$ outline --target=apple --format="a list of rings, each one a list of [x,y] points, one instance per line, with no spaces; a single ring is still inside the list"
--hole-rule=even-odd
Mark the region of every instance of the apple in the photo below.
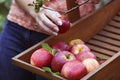
[[[66,18],[64,19],[62,19],[62,25],[57,27],[59,28],[59,32],[57,33],[63,33],[67,32],[70,28],[70,21]]]
[[[84,51],[76,55],[76,59],[79,59],[77,60],[82,61],[88,58],[92,58],[96,59],[96,55],[94,54],[90,51]]]
[[[87,70],[87,74],[88,73],[92,71],[98,67],[99,67],[99,63],[96,59],[90,58],[88,58],[82,61],[82,62],[85,66]]]
[[[65,51],[63,50],[68,51],[69,49],[69,45],[66,43],[62,41],[58,41],[60,42],[56,42],[56,43],[52,45],[52,48],[57,50],[60,51]]]
[[[67,51],[59,51],[61,52],[57,52],[54,56],[51,63],[51,67],[53,71],[61,71],[62,66],[67,62],[70,61],[77,59],[76,58],[71,52]]]
[[[64,64],[61,71],[61,75],[66,78],[70,80],[79,80],[87,74],[87,71],[85,65],[81,63],[81,62],[77,60],[72,60],[74,61],[70,61]]]
[[[82,53],[80,52],[89,51],[91,50],[84,44],[76,44],[78,45],[73,45],[70,50],[72,53],[76,55]]]
[[[80,39],[74,39],[69,42],[69,46],[72,47],[74,45],[80,44],[84,44],[84,42]]]
[[[52,59],[53,56],[52,55],[50,52],[43,48],[39,48],[41,49],[36,49],[38,50],[34,51],[30,58],[30,62],[31,64],[40,68],[48,66],[50,66]]]

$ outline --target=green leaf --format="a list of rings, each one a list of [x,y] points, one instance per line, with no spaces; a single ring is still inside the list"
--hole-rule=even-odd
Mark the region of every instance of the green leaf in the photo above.
[[[39,12],[39,8],[34,8],[35,12],[38,13]]]
[[[49,73],[53,73],[50,67],[43,67],[43,69],[44,71]]]
[[[34,10],[36,13],[39,12],[41,6],[42,7],[45,2],[50,1],[48,0],[36,0],[34,1],[32,2],[34,3],[29,3],[28,7],[29,6],[33,6],[34,8]]]
[[[59,76],[62,74],[59,72],[55,72],[53,73]]]
[[[50,0],[36,0],[37,3],[41,5],[42,5],[46,2]]]
[[[62,74],[59,72],[53,72],[50,67],[43,67],[43,70],[46,72],[53,74],[60,76]]]
[[[52,53],[52,49],[47,43],[43,43],[41,44],[42,48],[43,48],[47,50],[51,53]]]

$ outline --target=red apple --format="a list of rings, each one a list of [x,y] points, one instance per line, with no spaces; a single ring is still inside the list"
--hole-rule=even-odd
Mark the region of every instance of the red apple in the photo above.
[[[61,71],[62,66],[67,62],[70,61],[77,59],[75,57],[71,52],[67,51],[59,51],[61,52],[57,52],[53,58],[51,63],[51,67],[53,71]]]
[[[88,73],[92,71],[98,67],[99,67],[99,64],[97,60],[92,58],[88,58],[82,61],[82,62],[85,66],[87,70]]]
[[[87,74],[87,72],[86,68],[81,62],[77,60],[73,60],[73,61],[68,62],[64,64],[61,71],[61,75],[66,78],[70,80],[79,80]]]
[[[66,19],[62,19],[62,25],[57,27],[59,28],[59,33],[63,33],[67,32],[70,28],[70,21],[69,20],[65,18]]]
[[[69,47],[67,43],[60,41],[61,42],[57,42],[51,46],[53,47],[51,48],[61,51],[65,51],[63,50],[68,51],[69,49]]]
[[[76,55],[76,58],[80,61],[82,61],[88,58],[92,58],[96,59],[96,55],[94,54],[90,51],[86,51],[82,52]]]
[[[43,48],[41,48],[37,50],[31,55],[30,62],[32,65],[36,66],[41,68],[46,66],[50,66],[52,58],[53,57],[52,54]]]
[[[69,46],[72,47],[74,45],[80,44],[84,44],[84,42],[80,39],[74,39],[69,42]]]
[[[76,44],[78,45],[73,45],[70,50],[72,53],[76,55],[82,53],[80,52],[89,51],[91,50],[84,44]]]
[[[51,0],[47,2],[44,4],[44,5],[51,8],[52,9],[56,10],[60,10],[64,11],[67,10],[66,1],[67,0]],[[62,12],[60,12],[61,16],[62,17],[60,17],[62,21],[62,25],[57,27],[59,28],[59,32],[57,33],[61,33],[59,34],[67,32],[70,28],[70,22],[67,17],[67,15]]]

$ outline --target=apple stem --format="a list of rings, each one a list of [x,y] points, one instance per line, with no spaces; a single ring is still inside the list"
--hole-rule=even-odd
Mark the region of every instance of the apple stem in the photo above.
[[[70,54],[67,54],[66,57],[68,59],[70,59]]]

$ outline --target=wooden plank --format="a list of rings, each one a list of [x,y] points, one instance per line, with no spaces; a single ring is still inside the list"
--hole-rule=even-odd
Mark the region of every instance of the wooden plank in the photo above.
[[[112,33],[102,30],[100,33],[97,33],[100,35],[114,39],[118,40],[119,42],[120,38],[120,35],[119,35]]]
[[[67,80],[65,78],[58,76],[54,74],[44,72],[43,69],[33,66],[32,65],[21,60],[20,59],[12,58],[14,64],[26,70],[30,71],[35,74],[42,76],[48,79],[49,80]],[[28,68],[28,66],[29,66],[29,67]]]
[[[120,22],[120,16],[116,16],[111,20],[114,20],[118,22]]]
[[[117,15],[119,15],[120,17],[120,10]]]
[[[120,22],[117,22],[112,20],[112,21],[109,22],[109,25],[120,28]]]
[[[117,52],[118,51],[120,51],[120,47],[117,47],[110,44],[105,43],[100,41],[94,40],[89,40],[88,43],[101,47],[105,49],[106,49]]]
[[[112,57],[107,55],[94,51],[91,52],[96,55],[98,57],[102,59],[108,59]]]
[[[90,44],[86,44],[88,45],[88,48],[89,46],[91,50],[94,51],[101,53],[105,55],[111,56],[115,54],[115,52],[102,48],[98,47],[99,46],[94,46]]]
[[[107,26],[103,29],[110,32],[115,33],[120,35],[120,29],[110,26]]]
[[[120,47],[120,41],[117,41],[117,40],[106,37],[98,35],[97,35],[92,38],[106,43],[107,43]]]

